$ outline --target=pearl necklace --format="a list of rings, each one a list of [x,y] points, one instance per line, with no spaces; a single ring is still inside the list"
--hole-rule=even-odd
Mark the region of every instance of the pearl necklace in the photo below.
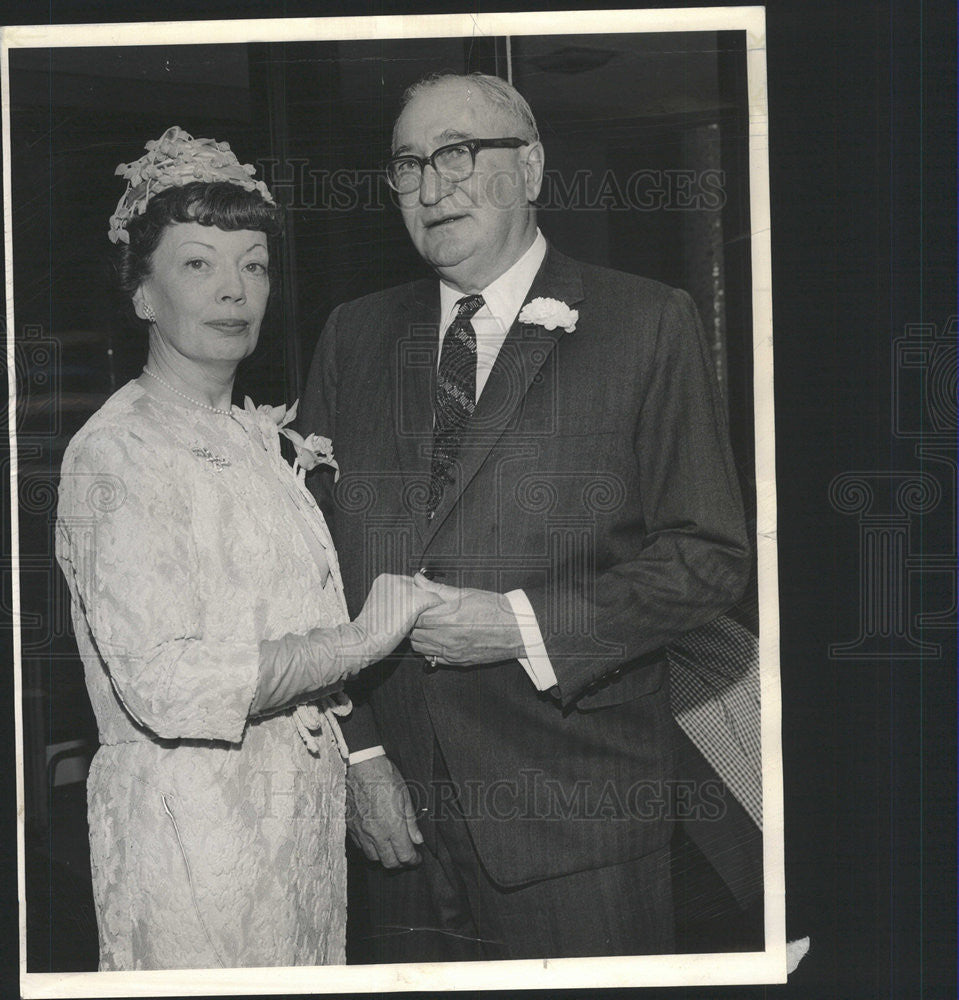
[[[144,366],[142,370],[144,374],[148,375],[175,394],[190,402],[196,406],[212,412],[230,417],[234,416],[230,410],[216,407],[198,400],[184,393],[166,381],[154,372]]]

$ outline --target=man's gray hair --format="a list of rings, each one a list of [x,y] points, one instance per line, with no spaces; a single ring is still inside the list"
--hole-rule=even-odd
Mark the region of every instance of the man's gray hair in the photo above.
[[[515,126],[516,136],[532,143],[539,141],[539,133],[533,113],[527,101],[512,85],[498,77],[480,73],[465,74],[445,73],[431,73],[411,84],[402,95],[396,121],[410,102],[422,91],[451,80],[464,81],[472,85],[485,96],[490,105],[504,113],[511,119]],[[395,149],[396,125],[394,123],[393,144]]]

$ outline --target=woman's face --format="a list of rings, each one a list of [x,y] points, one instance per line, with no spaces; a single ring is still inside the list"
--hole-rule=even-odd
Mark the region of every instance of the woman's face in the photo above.
[[[246,230],[230,231],[192,222],[169,224],[152,256],[151,272],[134,295],[133,301],[138,317],[147,318],[151,308],[155,314],[154,329],[166,346],[186,358],[200,362],[239,362],[255,349],[269,293],[267,240],[262,232]]]

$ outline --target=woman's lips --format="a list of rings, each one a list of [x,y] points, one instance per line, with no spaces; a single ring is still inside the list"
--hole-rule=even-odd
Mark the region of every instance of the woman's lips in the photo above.
[[[242,320],[221,320],[217,321],[208,321],[204,324],[226,333],[238,333],[246,331],[249,327],[249,322]]]

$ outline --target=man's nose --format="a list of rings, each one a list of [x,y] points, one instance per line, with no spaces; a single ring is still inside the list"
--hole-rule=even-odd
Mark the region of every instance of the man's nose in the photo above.
[[[423,167],[420,185],[419,194],[420,202],[425,205],[434,204],[451,192],[455,185],[451,182],[444,179],[431,164],[427,164]]]

